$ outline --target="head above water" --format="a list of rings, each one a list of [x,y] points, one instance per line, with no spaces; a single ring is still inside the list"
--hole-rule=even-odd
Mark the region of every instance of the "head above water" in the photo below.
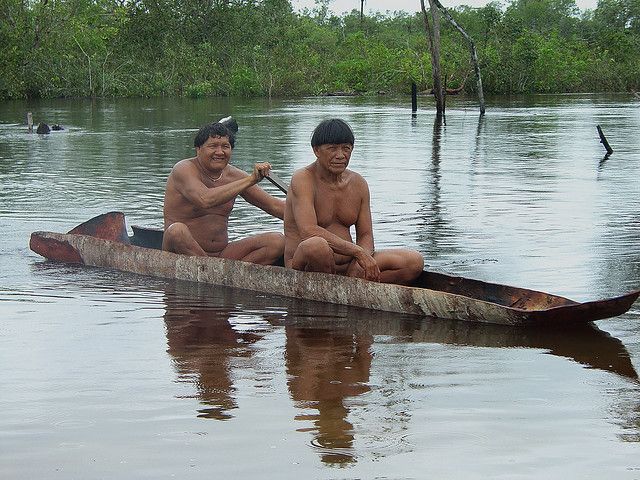
[[[311,146],[316,147],[327,144],[347,144],[354,145],[354,135],[352,130],[348,123],[340,119],[329,119],[321,122],[314,130],[311,140]]]
[[[222,137],[228,137],[232,149],[234,148],[235,142],[235,138],[233,132],[227,128],[224,124],[217,122],[219,123],[214,123],[208,124],[200,128],[194,139],[194,146],[197,148],[201,147],[209,138]]]

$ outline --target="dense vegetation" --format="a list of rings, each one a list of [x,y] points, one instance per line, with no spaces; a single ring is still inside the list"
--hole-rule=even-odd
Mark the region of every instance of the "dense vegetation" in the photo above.
[[[400,13],[366,16],[361,20],[358,10],[339,17],[328,14],[328,0],[319,0],[312,11],[293,12],[289,0],[0,0],[0,99],[15,98],[99,96],[189,96],[238,95],[249,96],[317,94],[336,91],[372,92],[408,92],[412,80],[422,89],[430,88],[431,67],[421,15]],[[573,0],[514,0],[504,8],[494,2],[482,8],[461,7],[450,11],[477,43],[485,93],[572,92],[638,90],[640,79],[640,0],[600,0],[595,11],[579,12]],[[442,63],[448,87],[457,87],[468,77],[465,88],[471,92],[475,86],[467,48],[459,33],[442,20]]]

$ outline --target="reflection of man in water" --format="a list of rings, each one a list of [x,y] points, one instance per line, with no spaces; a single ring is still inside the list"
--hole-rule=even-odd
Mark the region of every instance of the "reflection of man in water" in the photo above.
[[[235,396],[235,389],[232,379],[232,363],[234,358],[251,356],[251,344],[263,337],[255,332],[237,332],[229,322],[230,310],[225,310],[206,308],[189,308],[189,303],[180,303],[170,294],[165,297],[166,305],[165,317],[168,352],[173,357],[175,366],[181,381],[194,383],[198,391],[197,398],[208,407],[199,410],[199,417],[227,420],[233,417],[229,412],[238,407]],[[233,305],[233,302],[223,302],[222,305]]]
[[[287,341],[286,347],[287,373],[290,377],[289,388],[292,398],[300,409],[317,409],[317,414],[304,414],[296,416],[297,420],[313,421],[314,428],[298,430],[315,432],[313,444],[323,449],[322,458],[323,462],[332,464],[347,463],[355,461],[351,451],[354,438],[353,426],[347,419],[349,411],[346,401],[349,397],[354,397],[370,391],[368,384],[372,357],[370,350],[373,340],[371,336],[355,335],[351,332],[333,329],[286,327]]]
[[[180,282],[177,287],[180,291],[167,291],[165,296],[166,310],[165,317],[168,352],[172,357],[181,382],[195,385],[197,398],[206,407],[199,410],[199,417],[227,420],[233,418],[232,410],[238,408],[232,370],[252,361],[255,343],[269,333],[253,330],[237,331],[230,320],[236,313],[230,309],[213,308],[209,305],[244,305],[255,311],[265,311],[273,308],[273,301],[265,297],[251,299],[257,303],[246,304],[242,293],[236,290],[223,288],[212,289],[196,284],[185,284]],[[349,399],[367,392],[372,358],[370,350],[374,338],[369,334],[354,333],[353,329],[342,326],[304,328],[286,324],[286,371],[290,395],[298,408],[305,411],[294,417],[312,425],[298,430],[314,432],[313,444],[320,448],[322,461],[328,464],[341,464],[355,461],[352,450],[354,438],[353,426],[349,421]],[[280,313],[271,318],[267,315],[259,317],[277,325],[282,317]],[[336,306],[327,305],[329,317],[335,315]],[[205,300],[206,304],[194,307],[198,297]],[[314,305],[314,315],[321,315],[321,307]],[[278,303],[294,301],[282,299]]]

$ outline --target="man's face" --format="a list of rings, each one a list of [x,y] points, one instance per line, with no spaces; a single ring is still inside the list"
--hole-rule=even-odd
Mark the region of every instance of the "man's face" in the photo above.
[[[218,136],[214,137],[209,137],[202,146],[196,148],[196,154],[201,164],[207,168],[207,169],[217,171],[223,169],[230,161],[232,150],[228,137],[223,137]]]
[[[344,144],[324,144],[319,146],[313,147],[314,152],[321,167],[333,174],[339,174],[345,171],[349,163],[350,157],[353,150],[353,145],[346,143]]]

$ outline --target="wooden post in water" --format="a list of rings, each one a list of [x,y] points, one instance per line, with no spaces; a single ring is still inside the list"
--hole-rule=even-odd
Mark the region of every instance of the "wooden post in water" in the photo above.
[[[609,144],[600,126],[601,125],[597,125],[597,129],[600,139],[600,143],[602,143],[606,150],[608,155],[612,154],[613,150]]]
[[[33,133],[33,121],[32,112],[27,112],[27,117],[28,133]]]
[[[417,112],[417,86],[415,82],[412,82],[411,90],[411,94],[412,112]]]
[[[420,0],[421,8],[425,31],[430,49],[432,69],[433,87],[432,88],[436,103],[436,116],[441,117],[445,115],[445,92],[442,84],[442,80],[440,60],[440,25],[439,12],[433,0],[428,0],[429,4],[429,15],[427,13],[425,5],[425,0]],[[430,23],[429,16],[432,18]]]

